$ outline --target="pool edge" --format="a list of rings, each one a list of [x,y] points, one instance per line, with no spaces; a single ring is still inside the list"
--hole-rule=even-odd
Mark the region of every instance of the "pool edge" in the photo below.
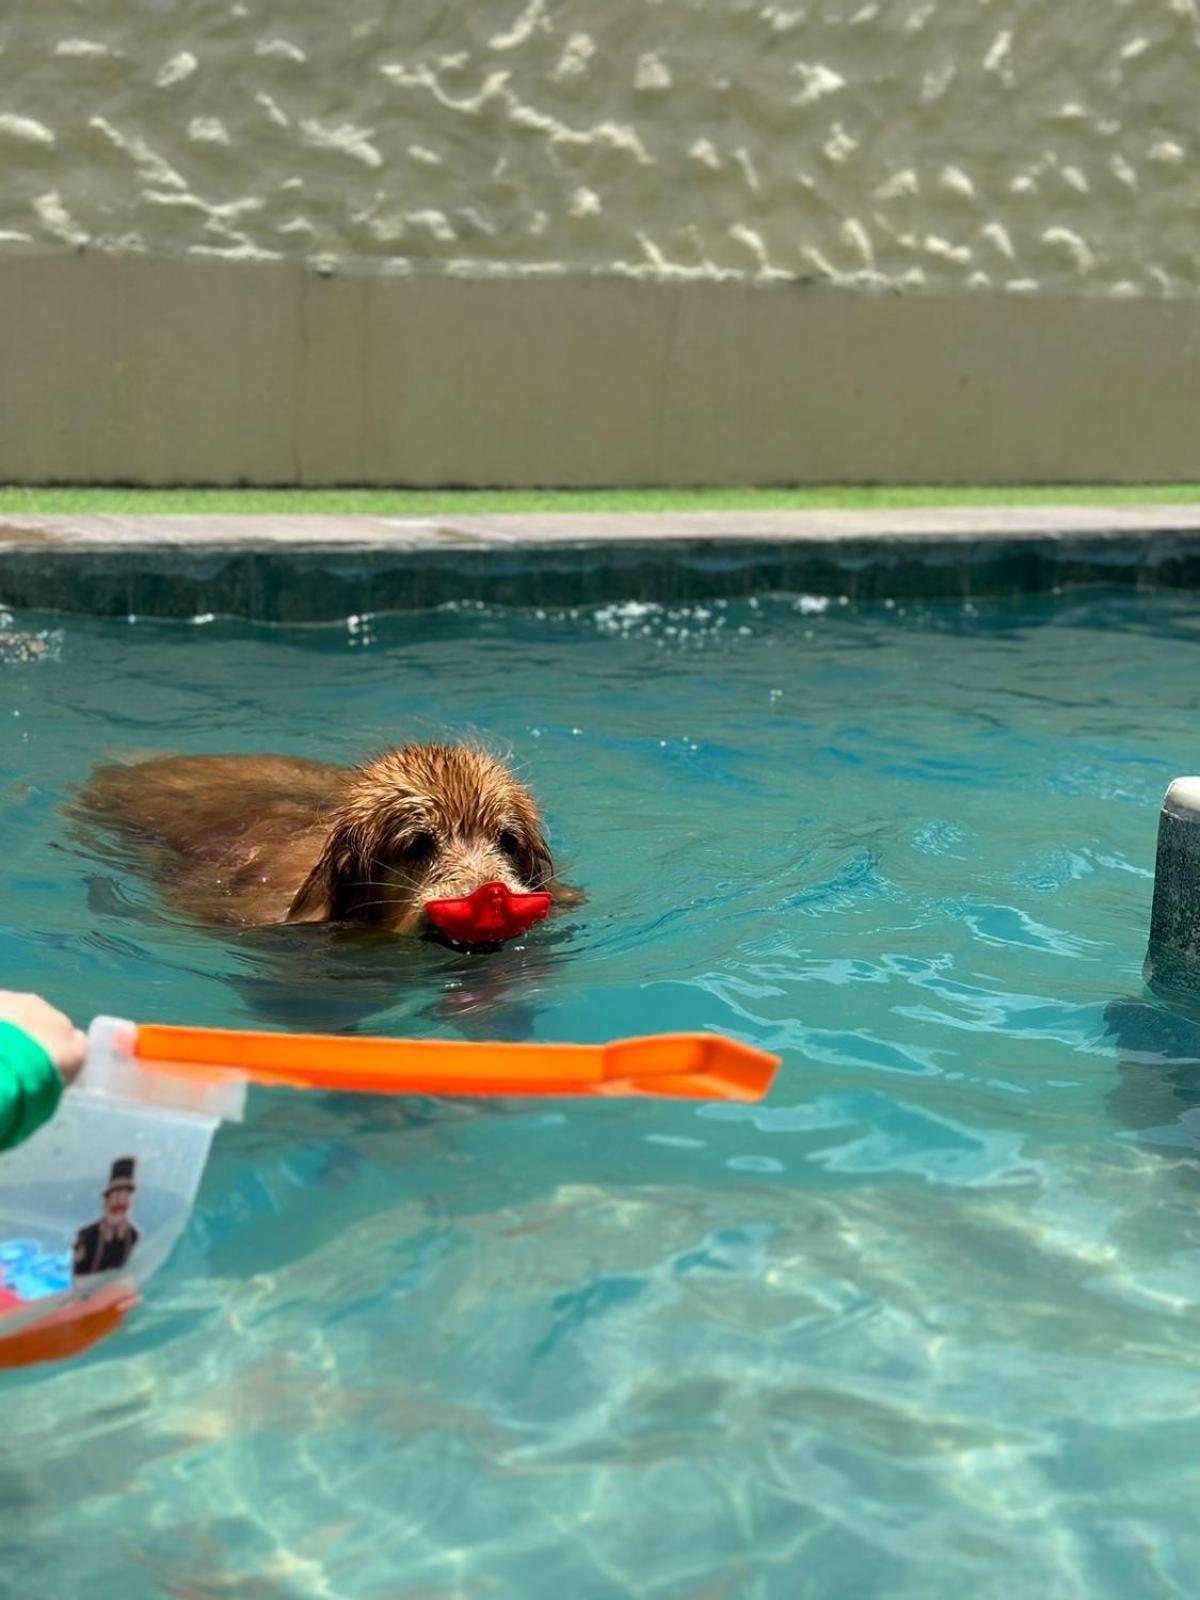
[[[780,589],[872,599],[1012,596],[1086,584],[1200,589],[1200,505],[1146,506],[1113,505],[666,513],[505,514],[435,518],[325,515],[0,515],[0,602],[13,607],[94,614],[185,618],[212,614],[266,621],[326,621],[357,612],[420,609],[454,600],[557,606],[620,599],[683,601]]]

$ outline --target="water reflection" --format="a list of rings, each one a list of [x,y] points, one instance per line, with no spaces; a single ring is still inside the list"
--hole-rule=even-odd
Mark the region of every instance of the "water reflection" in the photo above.
[[[1154,1145],[1200,1149],[1200,967],[1188,958],[1151,946],[1144,968],[1148,993],[1115,999],[1105,1009],[1105,1027],[1116,1049],[1119,1081],[1111,1100],[1111,1112],[1122,1127],[1135,1131],[1140,1141]]]

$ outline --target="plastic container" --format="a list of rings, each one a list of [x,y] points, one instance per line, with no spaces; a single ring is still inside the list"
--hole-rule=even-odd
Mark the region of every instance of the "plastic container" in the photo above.
[[[0,1368],[76,1353],[110,1330],[138,1296],[139,1286],[165,1262],[187,1222],[220,1119],[241,1120],[245,1089],[239,1080],[165,1079],[139,1068],[121,1048],[121,1031],[130,1025],[99,1018],[90,1031],[88,1065],[52,1120],[18,1148],[0,1156]]]

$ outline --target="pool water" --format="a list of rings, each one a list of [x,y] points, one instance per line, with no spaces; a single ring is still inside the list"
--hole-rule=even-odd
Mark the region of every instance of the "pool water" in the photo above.
[[[536,613],[471,606],[314,629],[18,617],[12,627],[45,638],[1,666],[4,982],[45,992],[78,1015],[581,1041],[682,1026],[724,1030],[784,1056],[770,1101],[758,1107],[639,1102],[469,1105],[256,1093],[246,1125],[222,1129],[189,1232],[126,1330],[75,1364],[0,1378],[0,1595],[348,1600],[444,1597],[700,1600],[1189,1595],[1200,1558],[1200,1030],[1147,1006],[1141,983],[1158,806],[1169,779],[1196,766],[1200,614],[1188,597],[1094,592],[1009,602],[862,607],[816,596]],[[57,807],[94,759],[117,753],[275,749],[348,760],[396,739],[474,732],[509,750],[543,800],[556,845],[589,903],[492,956],[400,942],[363,950],[312,932],[214,937],[191,928],[120,862],[70,836]]]

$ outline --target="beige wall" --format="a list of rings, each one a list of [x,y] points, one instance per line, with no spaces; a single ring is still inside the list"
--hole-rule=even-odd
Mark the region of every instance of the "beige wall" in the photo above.
[[[648,284],[612,279],[465,281],[444,277],[323,279],[288,265],[206,265],[84,256],[58,260],[0,260],[0,478],[7,481],[521,484],[1180,479],[1200,474],[1197,415],[1200,303],[988,296],[899,296],[724,284]]]
[[[10,480],[565,484],[1200,477],[1195,368],[1200,292],[1197,0],[478,0],[286,0],[36,0],[0,16],[0,477]]]

